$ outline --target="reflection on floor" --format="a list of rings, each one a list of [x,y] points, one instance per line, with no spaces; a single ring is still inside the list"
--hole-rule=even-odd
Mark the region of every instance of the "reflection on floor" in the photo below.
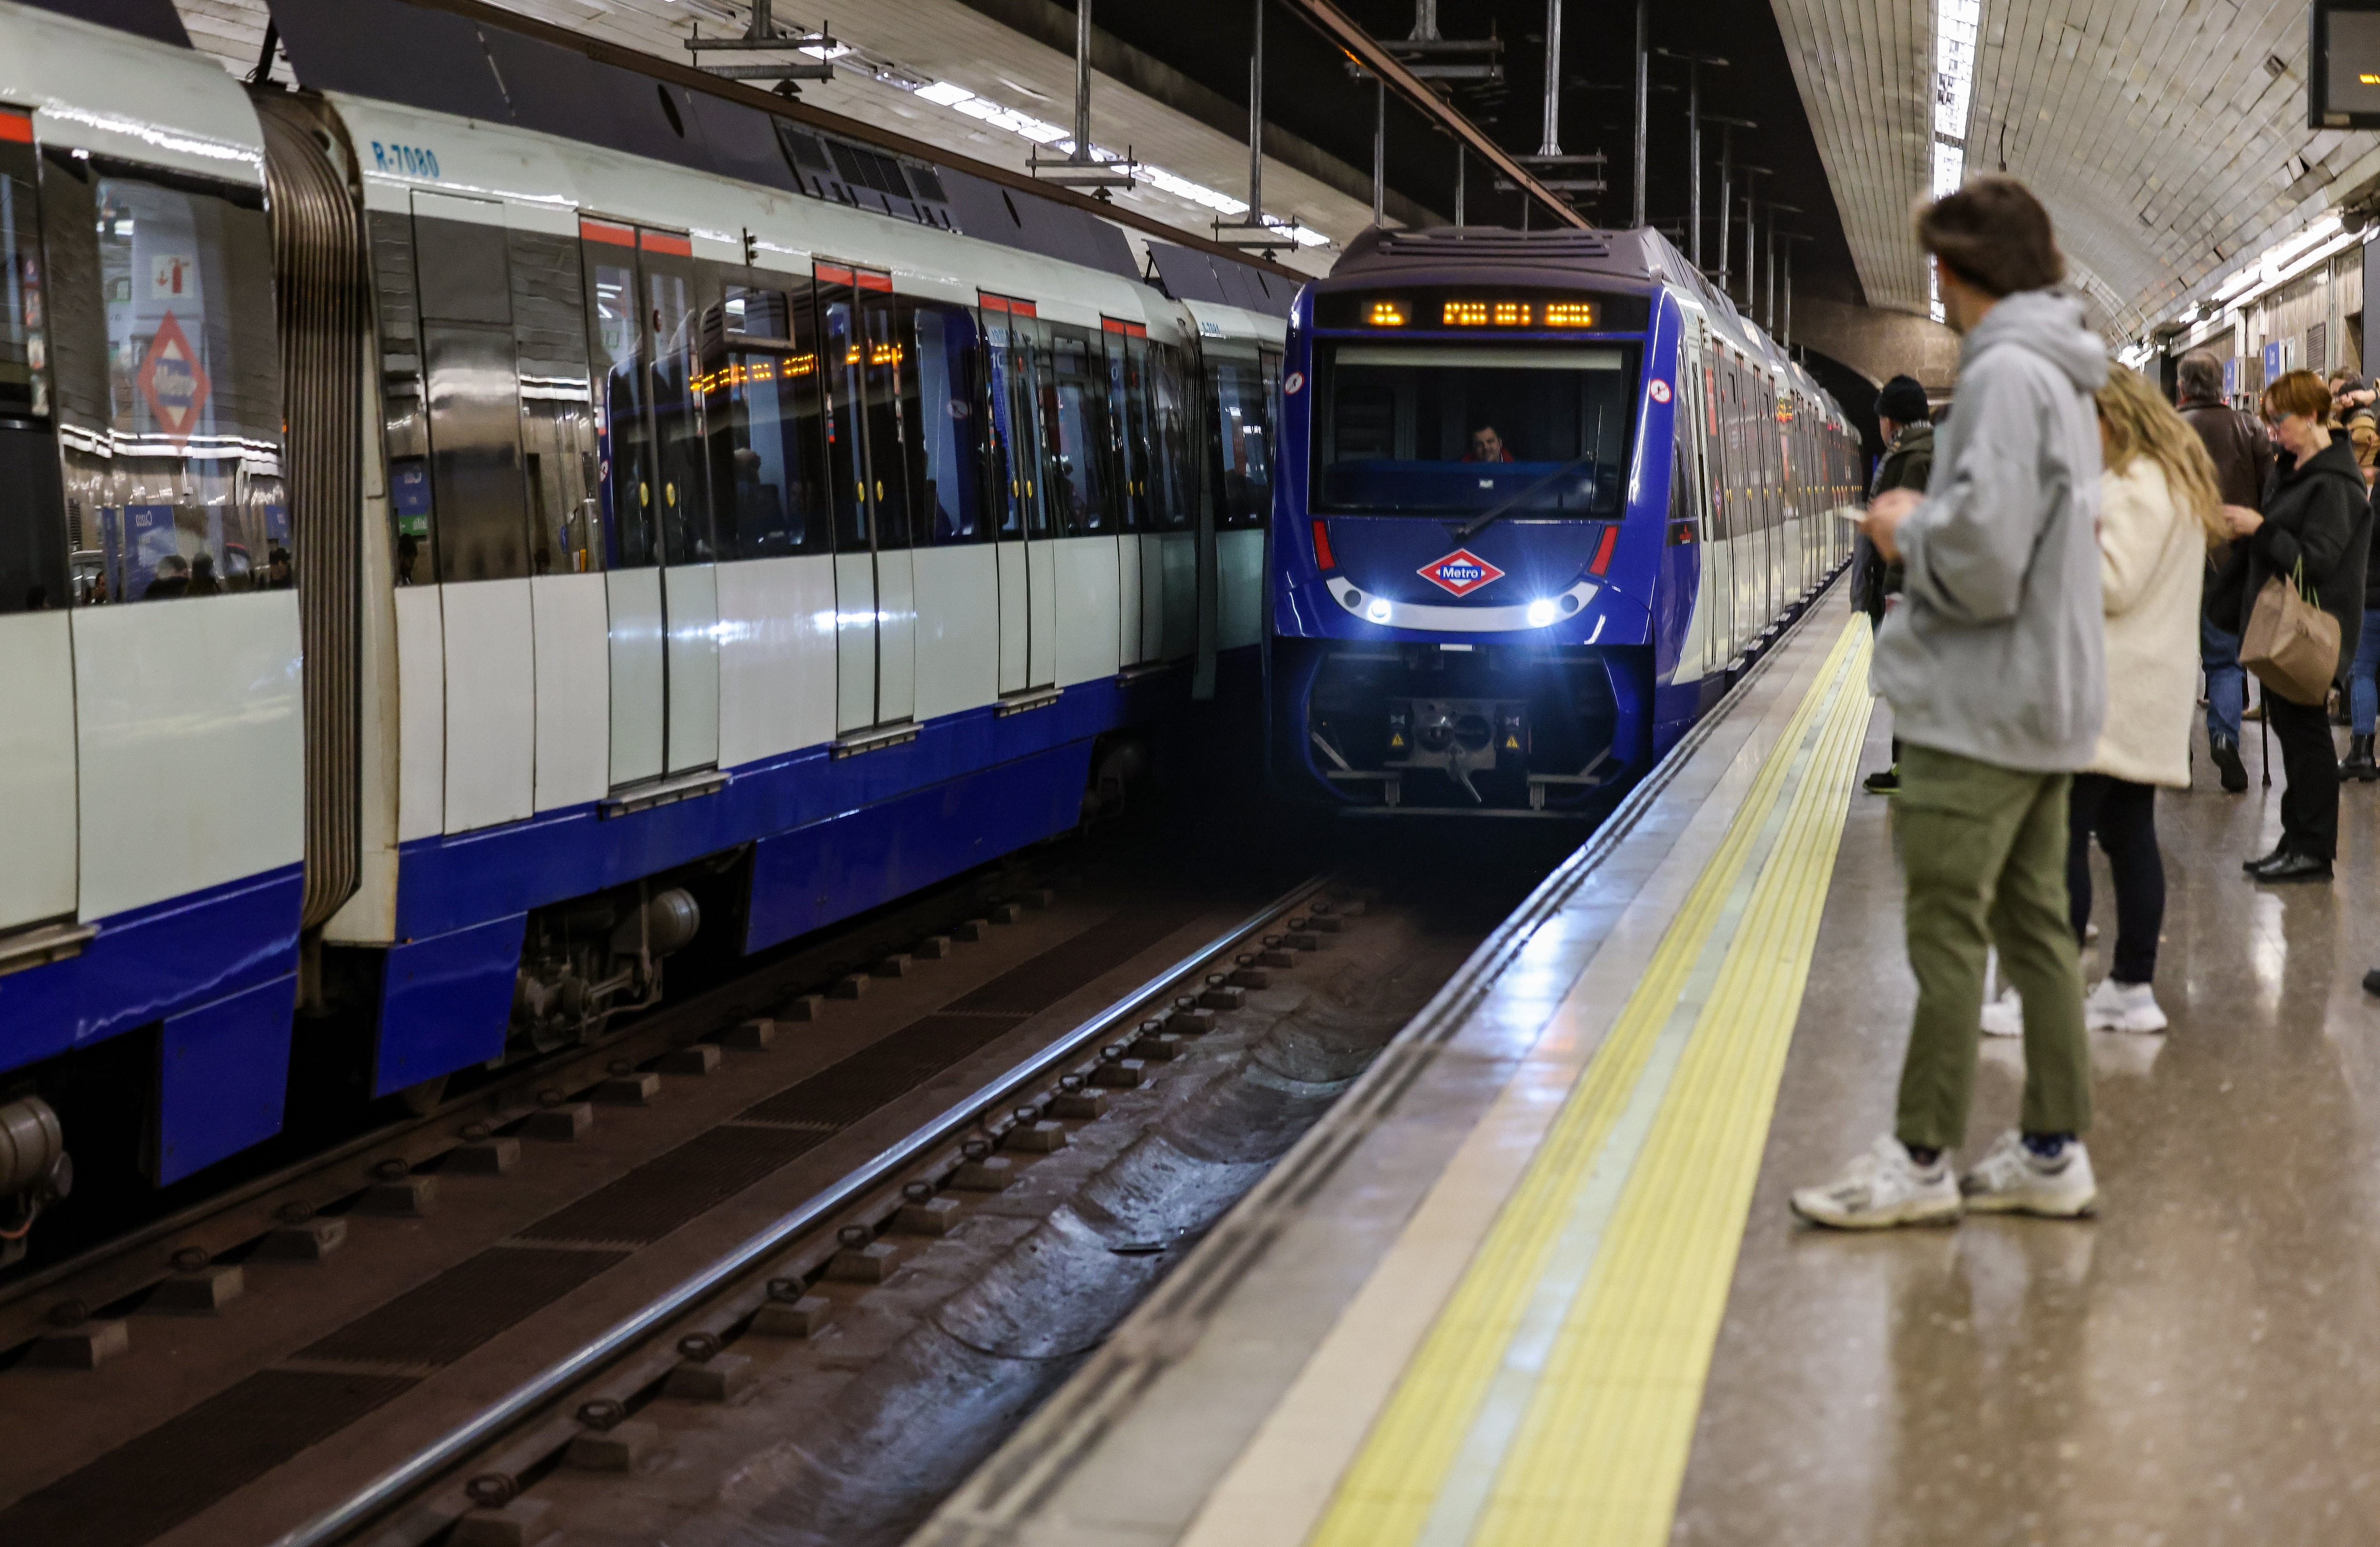
[[[1854,797],[1670,1540],[1694,1544],[2081,1542],[2368,1542],[2380,1537],[2380,1007],[2358,984],[2380,953],[2380,786],[2346,786],[2336,884],[2258,889],[2237,868],[2277,838],[2279,786],[2263,790],[2252,736],[2247,794],[2225,796],[2200,743],[2197,787],[2158,798],[2169,899],[2156,989],[2173,1027],[2162,1039],[2094,1033],[2102,1217],[2079,1225],[1999,1218],[1873,1238],[1816,1233],[1789,1219],[1788,1190],[1832,1171],[1888,1125],[1913,987],[1900,945],[1900,878],[1889,801]],[[1971,1158],[2015,1116],[2022,1070],[2017,1043],[1987,1040],[1968,1151]],[[2096,874],[2105,932],[2086,957],[2086,976],[2103,975],[2114,931],[2103,864]],[[1863,770],[1885,761],[1889,715],[1873,721]]]

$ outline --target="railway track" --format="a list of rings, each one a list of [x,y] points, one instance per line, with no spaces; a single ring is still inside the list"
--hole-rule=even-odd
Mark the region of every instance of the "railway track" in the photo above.
[[[31,1337],[0,1378],[0,1539],[115,1547],[537,1541],[566,1519],[569,1541],[698,1540],[710,1515],[749,1508],[772,1541],[889,1541],[959,1480],[1325,1108],[1545,868],[1525,844],[1496,860],[1422,844],[1402,859],[1318,848],[1312,860],[1357,878],[1330,888],[1318,871],[1281,891],[1283,859],[1194,882],[1128,846],[1099,861],[983,877],[654,1015],[600,1046],[500,1081],[52,1272],[0,1306]],[[826,1489],[792,1431],[844,1457],[827,1471],[897,1483]],[[940,1458],[923,1470],[873,1448],[897,1431],[900,1455]],[[950,1358],[977,1362],[949,1399]],[[68,1358],[30,1357],[61,1338]]]

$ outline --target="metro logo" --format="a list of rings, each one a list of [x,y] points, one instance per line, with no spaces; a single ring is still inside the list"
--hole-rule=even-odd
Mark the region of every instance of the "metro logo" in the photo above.
[[[1421,567],[1417,573],[1456,597],[1464,596],[1502,578],[1503,571],[1464,549],[1459,549]]]
[[[177,320],[168,311],[152,338],[144,361],[136,375],[136,385],[148,403],[157,426],[172,440],[185,443],[199,426],[201,412],[211,392],[211,381]]]

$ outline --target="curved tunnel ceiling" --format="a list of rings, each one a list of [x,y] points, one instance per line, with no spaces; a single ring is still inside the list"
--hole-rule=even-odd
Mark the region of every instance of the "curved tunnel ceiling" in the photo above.
[[[2380,169],[2372,137],[2304,128],[2305,8],[2302,0],[2236,4],[2232,0],[2131,1],[2084,7],[2052,0],[1983,0],[1966,147],[1969,172],[2004,169],[2031,184],[2051,212],[2080,285],[2096,299],[2110,334],[2134,336],[2205,280],[2227,273],[2322,213],[2342,192]],[[1930,0],[1773,0],[1779,25],[1870,303],[1923,311],[1929,298],[1922,255],[1908,228],[1911,204],[1931,180],[1935,6]]]

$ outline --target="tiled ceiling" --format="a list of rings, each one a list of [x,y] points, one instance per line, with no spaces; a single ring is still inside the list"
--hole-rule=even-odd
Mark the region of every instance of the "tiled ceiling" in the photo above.
[[[2110,335],[2133,336],[2204,281],[2233,271],[2380,169],[2371,138],[2304,128],[2305,3],[2297,0],[1984,0],[1966,156],[1969,174],[2003,169],[2031,184],[2051,211],[2079,282],[2098,301]],[[1910,202],[1928,189],[1932,136],[1933,6],[1928,0],[1773,0],[1792,65],[1871,304],[1923,311],[1928,289],[1921,254],[1909,232]]]

